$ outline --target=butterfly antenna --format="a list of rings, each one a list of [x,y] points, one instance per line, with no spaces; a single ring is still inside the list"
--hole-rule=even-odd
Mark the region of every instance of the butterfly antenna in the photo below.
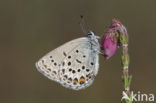
[[[80,22],[80,26],[82,30],[84,33],[84,34],[88,35],[87,34],[89,30],[88,31],[87,26],[85,22],[84,17],[83,15],[80,15],[81,21]]]

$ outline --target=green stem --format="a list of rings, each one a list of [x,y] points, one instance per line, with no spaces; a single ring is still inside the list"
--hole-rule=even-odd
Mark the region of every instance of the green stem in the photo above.
[[[125,35],[121,34],[120,35],[120,39],[122,50],[122,54],[121,58],[123,73],[123,79],[124,87],[124,91],[130,99],[131,99],[130,85],[132,80],[132,76],[129,76],[129,63],[130,61],[128,51],[128,34],[123,34]],[[132,103],[132,100],[128,100],[126,98],[125,103]]]

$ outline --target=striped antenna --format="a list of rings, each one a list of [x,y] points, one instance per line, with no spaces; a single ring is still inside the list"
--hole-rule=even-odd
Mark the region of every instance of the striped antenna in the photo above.
[[[88,29],[86,23],[84,19],[84,16],[82,15],[80,15],[81,21],[80,22],[80,26],[82,30],[84,33],[85,34],[87,35],[89,30]]]

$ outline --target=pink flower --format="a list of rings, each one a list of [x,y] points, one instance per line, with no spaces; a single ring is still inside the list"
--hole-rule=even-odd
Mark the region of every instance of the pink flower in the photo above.
[[[127,41],[128,43],[128,38],[127,31],[125,27],[119,20],[115,19],[113,19],[110,26],[108,27],[104,36],[102,37],[101,42],[101,49],[104,50],[104,54],[106,59],[107,60],[114,55],[115,52],[118,46],[119,48],[124,42],[124,45]]]
[[[107,60],[114,55],[115,52],[117,48],[117,38],[116,38],[114,33],[112,31],[111,33],[107,33],[102,37],[101,44],[101,49],[104,50],[104,54],[106,59]]]

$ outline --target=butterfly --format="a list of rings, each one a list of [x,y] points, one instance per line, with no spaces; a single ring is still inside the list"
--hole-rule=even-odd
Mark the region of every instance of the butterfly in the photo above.
[[[75,90],[80,90],[85,88],[89,86],[93,83],[94,79],[98,72],[99,66],[99,60],[100,46],[98,40],[99,37],[95,35],[92,31],[88,31],[88,34],[82,27],[82,30],[88,35],[85,37],[83,37],[72,40],[66,43],[51,51],[40,59],[40,60],[36,62],[36,67],[38,71],[51,80],[56,82],[67,88],[69,88]]]

